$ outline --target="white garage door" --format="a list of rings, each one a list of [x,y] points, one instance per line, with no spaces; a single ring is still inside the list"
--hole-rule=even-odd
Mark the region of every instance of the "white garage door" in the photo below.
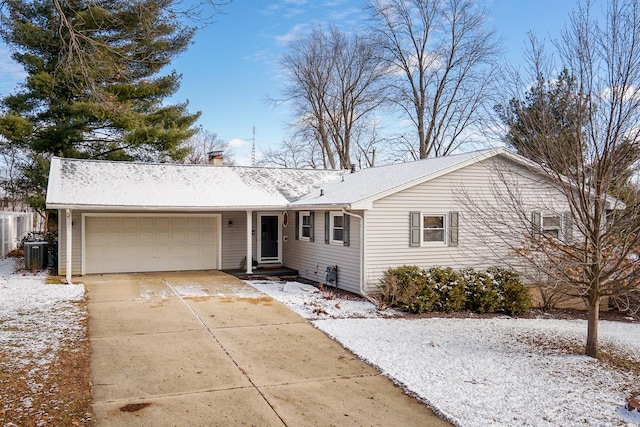
[[[85,273],[147,272],[156,271],[194,270],[217,269],[218,252],[218,217],[130,216],[86,216],[85,221]]]

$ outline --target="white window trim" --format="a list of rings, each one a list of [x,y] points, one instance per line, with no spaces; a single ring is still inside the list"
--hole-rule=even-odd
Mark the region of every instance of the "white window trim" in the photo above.
[[[449,222],[447,213],[433,212],[421,212],[420,232],[421,246],[431,247],[432,246],[448,246],[448,232]],[[441,216],[443,219],[443,231],[444,237],[442,241],[424,241],[424,232],[425,231],[424,224],[424,217],[429,217],[432,216]]]
[[[310,236],[308,237],[303,236],[303,217],[308,215],[309,219],[309,225],[308,225],[310,233],[311,233],[311,215],[310,211],[300,211],[299,213],[298,236],[298,240],[303,241],[310,241]]]
[[[334,237],[334,219],[335,217],[339,217],[343,218],[343,224],[342,228],[343,232],[343,239],[345,231],[344,226],[344,217],[342,212],[330,212],[330,231],[329,240],[330,244],[340,245],[344,245],[344,240],[334,240],[333,235]]]

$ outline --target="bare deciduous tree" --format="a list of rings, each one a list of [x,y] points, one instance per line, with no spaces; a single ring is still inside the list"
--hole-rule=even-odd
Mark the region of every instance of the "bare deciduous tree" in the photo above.
[[[292,103],[296,116],[294,127],[317,143],[320,149],[322,164],[325,168],[348,168],[352,161],[351,157],[354,149],[363,148],[367,144],[353,139],[359,135],[358,128],[369,119],[371,113],[383,103],[384,99],[380,81],[384,71],[378,59],[377,46],[358,34],[346,35],[333,25],[326,33],[321,27],[314,27],[309,35],[301,37],[290,45],[289,52],[282,58],[281,63],[286,74],[287,82],[284,91],[284,100]]]
[[[235,163],[234,158],[234,149],[230,147],[229,143],[222,140],[218,137],[216,133],[203,129],[199,129],[198,133],[193,136],[183,143],[181,148],[186,149],[188,152],[182,162],[188,164],[207,164],[209,160],[209,153],[218,151],[222,153],[224,165],[232,165]]]
[[[520,135],[538,135],[531,139],[528,155],[540,165],[538,169],[550,184],[562,192],[567,212],[558,212],[551,199],[540,206],[541,215],[533,216],[523,208],[523,190],[511,187],[500,204],[510,208],[530,232],[518,241],[512,231],[505,240],[533,270],[569,287],[572,295],[583,298],[588,308],[588,326],[585,354],[598,358],[598,323],[601,300],[606,297],[621,298],[636,294],[640,281],[640,201],[636,184],[629,181],[640,157],[640,43],[640,2],[636,0],[622,0],[608,3],[603,23],[593,19],[591,1],[579,2],[556,46],[561,67],[554,69],[566,69],[572,81],[570,98],[572,107],[570,129],[564,128],[566,122],[554,119],[542,120],[534,119],[548,117],[548,103],[529,103],[527,108],[515,110]],[[528,79],[515,79],[509,83],[515,88],[513,99],[520,100],[540,75],[540,62],[531,66],[532,72]],[[573,142],[566,145],[559,137],[570,132],[568,140]],[[637,189],[628,192],[629,184]],[[553,66],[543,74],[549,76]],[[546,210],[548,224],[543,223]]]
[[[261,158],[258,163],[261,166],[273,166],[287,168],[303,169],[307,168],[312,169],[316,169],[322,161],[320,157],[318,144],[308,139],[295,138],[284,141],[276,148],[271,148],[262,153]]]
[[[390,73],[389,86],[389,95],[402,112],[411,120],[417,134],[415,151],[419,159],[447,155],[468,141],[472,129],[478,126],[483,102],[488,99],[499,49],[495,34],[485,28],[485,15],[475,5],[473,0],[370,0],[368,7],[377,45],[383,46],[386,69]]]

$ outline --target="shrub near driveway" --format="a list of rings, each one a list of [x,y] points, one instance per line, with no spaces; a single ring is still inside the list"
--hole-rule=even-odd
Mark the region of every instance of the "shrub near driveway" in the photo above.
[[[467,309],[480,313],[491,313],[500,312],[510,315],[520,315],[527,311],[531,303],[529,294],[516,272],[495,267],[482,271],[467,269],[459,272],[452,269],[435,267],[425,270],[415,266],[403,266],[390,269],[385,272],[381,281],[377,298],[380,306],[393,306],[415,313],[438,311],[452,312]]]

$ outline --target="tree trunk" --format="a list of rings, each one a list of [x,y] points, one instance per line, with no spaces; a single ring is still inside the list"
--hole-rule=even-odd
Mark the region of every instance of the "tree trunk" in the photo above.
[[[587,355],[594,358],[599,358],[598,345],[598,328],[599,312],[600,300],[601,299],[597,298],[593,301],[587,301],[588,309],[588,322],[587,341],[585,353]]]

